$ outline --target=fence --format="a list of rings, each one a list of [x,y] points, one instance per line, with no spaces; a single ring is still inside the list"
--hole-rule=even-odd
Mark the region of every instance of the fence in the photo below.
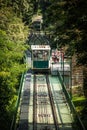
[[[75,109],[75,107],[72,101],[71,100],[70,94],[67,92],[66,87],[63,81],[63,79],[59,71],[58,72],[58,76],[63,89],[63,93],[64,92],[68,103],[72,114],[74,118],[73,126],[75,130],[86,130],[80,118]]]
[[[15,112],[12,119],[10,130],[15,130],[16,121],[17,113],[20,101],[21,93],[22,88],[23,84],[24,78],[25,73],[23,73],[21,77],[19,90],[18,91],[18,96],[15,107]]]

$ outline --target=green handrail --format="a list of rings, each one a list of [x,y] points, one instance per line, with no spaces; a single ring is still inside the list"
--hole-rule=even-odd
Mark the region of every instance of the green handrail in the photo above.
[[[71,102],[71,98],[70,95],[66,89],[66,87],[63,81],[63,79],[59,71],[58,72],[58,77],[62,86],[63,92],[64,92],[68,103],[72,114],[75,119],[77,119],[73,122],[73,126],[75,130],[86,130],[80,118],[75,109],[75,107],[72,101]]]
[[[20,101],[21,93],[22,88],[25,74],[24,72],[21,77],[20,84],[18,92],[18,96],[15,107],[15,112],[12,119],[10,130],[15,130],[16,121],[17,113]]]

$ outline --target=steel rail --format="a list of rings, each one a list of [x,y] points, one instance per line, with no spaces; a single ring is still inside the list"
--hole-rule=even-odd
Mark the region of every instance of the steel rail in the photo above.
[[[48,112],[47,111],[47,105],[45,108],[45,104],[41,102],[40,106],[39,104],[37,104],[38,98],[38,93],[37,95],[38,91],[37,86],[38,88],[37,81],[38,78],[35,74],[34,76],[34,80],[33,81],[34,83],[33,88],[34,86],[33,99],[33,130],[37,130],[38,128],[37,123],[38,121],[37,120],[37,116],[38,112],[37,114],[37,108],[38,106],[37,105],[39,105],[39,114],[41,114],[42,113],[43,115],[39,117],[39,121],[40,119],[42,123],[43,122],[45,127],[43,128],[41,129],[45,129],[44,128],[47,129],[48,125],[47,127],[48,123],[48,117],[47,116],[45,117],[43,113],[45,113],[45,116]],[[46,81],[45,83],[48,85],[46,85],[48,92],[49,100],[51,107],[53,118],[54,122],[55,130],[59,130],[59,128],[58,123],[56,110],[52,96],[52,94],[49,80],[48,75],[45,75]],[[39,89],[39,90],[42,94],[42,90],[44,89]],[[41,111],[42,108],[42,112]]]
[[[54,123],[56,130],[59,130],[59,128],[58,124],[56,111],[54,103],[52,96],[52,94],[49,80],[48,75],[46,75],[46,79],[48,90],[49,97],[50,99],[50,103],[52,108],[52,112],[54,120]]]
[[[36,107],[38,107],[36,105],[37,101],[36,88],[36,75],[34,75],[34,81],[33,79],[34,83],[34,87],[33,98],[33,130],[37,130],[37,123],[36,125],[37,121],[37,111]]]

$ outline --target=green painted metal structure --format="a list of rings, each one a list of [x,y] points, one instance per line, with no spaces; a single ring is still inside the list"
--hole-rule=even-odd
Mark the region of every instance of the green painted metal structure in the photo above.
[[[49,61],[33,61],[33,68],[44,69],[49,67]]]
[[[66,98],[70,108],[72,114],[74,118],[73,126],[75,130],[86,130],[82,122],[75,109],[75,107],[71,99],[72,98],[70,94],[67,92],[66,87],[63,81],[63,77],[61,75],[59,71],[58,72],[58,77],[62,86],[64,94],[65,94]]]
[[[17,113],[20,102],[21,94],[23,84],[24,80],[25,73],[23,73],[21,77],[20,84],[18,92],[18,96],[15,106],[15,112],[13,116],[10,128],[10,130],[16,130],[16,125]]]

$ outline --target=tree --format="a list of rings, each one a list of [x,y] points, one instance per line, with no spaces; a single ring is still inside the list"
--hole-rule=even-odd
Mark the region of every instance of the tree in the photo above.
[[[87,45],[86,47],[87,39],[87,8],[86,10],[87,5],[87,1],[83,0],[64,0],[60,1],[54,0],[56,1],[51,0],[51,5],[47,8],[46,19],[45,23],[48,23],[48,30],[52,31],[52,33],[53,39],[57,39],[58,36],[58,44],[61,48],[62,46],[64,47],[65,45],[67,49],[66,52],[67,55],[71,55],[75,54],[77,58],[77,64],[83,66],[84,70],[84,91],[86,95],[87,85],[86,79],[87,63]],[[57,45],[57,43],[53,43]]]
[[[22,19],[18,18],[14,12],[12,8],[13,7],[4,7],[0,9],[0,107],[1,105],[0,110],[0,129],[2,129],[6,130],[10,129],[11,122],[13,113],[14,113],[15,109],[15,105],[17,98],[17,92],[19,88],[20,77],[23,72],[24,72],[26,68],[25,69],[25,64],[23,63],[23,59],[24,53],[27,48],[26,41],[28,34],[28,29],[27,25],[25,28],[24,22],[23,24]]]

